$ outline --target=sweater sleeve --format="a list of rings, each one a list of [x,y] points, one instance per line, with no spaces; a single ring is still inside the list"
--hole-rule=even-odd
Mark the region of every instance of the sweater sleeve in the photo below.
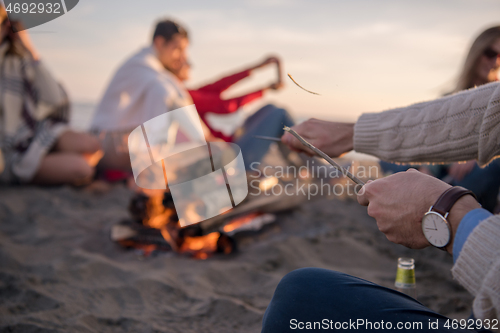
[[[474,316],[479,319],[500,319],[500,241],[500,215],[494,215],[483,221],[475,228],[468,237],[452,270],[453,277],[470,292],[474,296],[473,309]]]
[[[384,112],[363,114],[358,120],[355,126],[354,143],[354,149],[358,152],[374,155],[383,160],[406,163],[433,162],[451,162],[477,159],[480,165],[485,165],[500,153],[500,82],[495,82],[432,101],[415,104],[407,107],[390,110]]]
[[[250,70],[245,70],[223,78],[213,83],[204,86],[197,89],[197,90],[205,92],[215,92],[220,94],[225,90],[239,81],[249,76],[250,74]]]

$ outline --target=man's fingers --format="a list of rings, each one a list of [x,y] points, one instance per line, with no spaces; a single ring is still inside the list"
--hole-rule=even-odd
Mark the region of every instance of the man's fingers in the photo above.
[[[360,190],[357,195],[357,199],[359,204],[363,206],[368,206],[369,202],[369,200],[368,196],[366,192],[366,188],[367,184],[365,184]]]
[[[312,156],[316,155],[314,152],[305,146],[296,138],[291,134],[287,132],[282,136],[281,141],[291,149],[298,152],[303,152],[310,156]],[[312,143],[311,141],[308,142]]]
[[[369,196],[367,192],[368,189],[373,180],[368,180],[365,184],[359,191],[357,194],[357,199],[359,204],[364,206],[368,206],[369,202]]]
[[[363,188],[358,192],[357,199],[359,204],[363,206],[368,206],[369,202],[369,200],[364,190],[364,188]]]
[[[282,143],[283,143],[292,148],[299,150],[303,150],[303,146],[304,147],[293,135],[288,132],[285,132],[281,139]]]

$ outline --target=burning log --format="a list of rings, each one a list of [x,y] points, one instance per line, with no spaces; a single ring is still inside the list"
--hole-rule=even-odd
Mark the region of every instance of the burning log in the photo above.
[[[169,191],[159,190],[146,190],[132,198],[129,205],[131,220],[123,222],[113,227],[111,237],[115,241],[124,247],[141,249],[147,254],[154,250],[167,251],[172,251],[199,259],[205,259],[217,253],[231,254],[237,250],[236,234],[247,234],[262,230],[264,226],[275,221],[275,217],[272,213],[293,209],[305,201],[305,193],[291,196],[285,194],[273,195],[249,196],[245,201],[236,207],[224,213],[196,224],[185,227],[181,227],[172,196]],[[185,210],[185,214],[199,214],[198,207],[203,207],[195,200]],[[261,186],[273,187],[277,184],[278,179],[273,177],[261,182]]]
[[[259,196],[236,207],[226,213],[220,215],[204,221],[199,225],[202,229],[204,235],[205,234],[222,229],[228,222],[236,218],[257,212],[261,214],[271,214],[289,210],[297,207],[306,200],[305,194],[298,193],[293,196],[289,196],[284,193],[280,195],[266,196]]]
[[[147,194],[141,192],[132,198],[129,205],[130,219],[113,226],[111,232],[111,239],[126,248],[135,248],[143,251],[146,256],[155,251],[173,251],[190,256],[197,259],[205,259],[217,253],[229,254],[236,251],[236,243],[233,238],[223,232],[217,231],[204,235],[200,225],[190,225],[181,229],[171,194],[167,191],[153,191]]]
[[[207,235],[199,235],[199,229],[191,228],[180,229],[177,238],[173,239],[169,233],[165,233],[164,229],[159,229],[141,225],[130,220],[125,220],[115,225],[111,228],[111,239],[125,248],[142,250],[146,257],[155,251],[174,251],[198,259],[206,259],[211,256],[218,253],[229,254],[236,251],[236,243],[232,237],[224,233],[214,232]]]
[[[122,223],[112,230],[112,239],[125,246],[132,247],[136,244],[154,244],[159,248],[187,254],[197,258],[204,259],[215,253],[233,253],[236,249],[235,234],[251,231],[259,231],[267,224],[274,222],[275,216],[268,214],[294,208],[305,201],[306,192],[297,191],[296,195],[287,195],[288,191],[282,191],[278,194],[268,195],[267,191],[285,181],[287,190],[291,184],[289,179],[278,179],[278,177],[267,177],[259,179],[259,192],[249,196],[247,177],[243,167],[239,171],[235,163],[241,151],[237,149],[209,144],[208,150],[204,147],[197,147],[186,153],[170,155],[168,167],[163,164],[163,180],[167,179],[172,195],[166,187],[144,186],[151,189],[142,189],[143,193],[138,194],[130,201],[129,208],[132,223]],[[299,189],[298,181],[307,182],[307,170],[305,175],[300,174],[296,185]],[[238,177],[228,178],[236,173]],[[153,190],[153,188],[164,188],[161,190]],[[176,199],[175,206],[172,194]],[[225,169],[219,173],[214,171]],[[267,194],[260,195],[262,191]]]
[[[116,225],[113,226],[111,232],[111,239],[126,248],[133,248],[143,250],[147,254],[148,254],[155,250],[170,251],[173,249],[168,242],[166,242],[162,235],[160,230],[152,228],[143,227],[129,220],[125,220]]]

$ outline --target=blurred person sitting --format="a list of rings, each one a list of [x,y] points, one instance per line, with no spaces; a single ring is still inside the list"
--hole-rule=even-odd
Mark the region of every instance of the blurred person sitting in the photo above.
[[[131,165],[127,143],[127,139],[130,132],[147,121],[170,111],[193,104],[192,100],[184,85],[173,73],[178,72],[187,59],[187,52],[189,45],[188,31],[176,22],[166,19],[160,21],[156,24],[152,39],[151,44],[137,52],[124,62],[118,69],[111,80],[96,110],[91,126],[92,131],[102,134],[105,154],[97,168],[104,171],[132,173]],[[197,141],[214,139],[209,130],[202,123],[204,133],[199,133],[197,125],[200,121],[199,117],[193,118],[186,113],[173,120],[178,122],[180,131],[186,140]],[[170,124],[166,124],[170,129],[174,128]]]
[[[21,24],[17,22],[10,22],[4,7],[0,4],[0,17],[1,21],[0,36],[1,40],[0,47],[0,84],[2,88],[0,98],[0,133],[1,147],[4,163],[4,170],[0,172],[0,182],[6,184],[20,184],[31,183],[45,185],[65,184],[65,183],[78,185],[87,183],[92,179],[95,165],[100,157],[99,144],[98,140],[88,134],[73,132],[68,128],[69,104],[68,97],[63,89],[44,66],[26,31],[21,31]],[[13,32],[11,25],[18,25],[18,33]]]
[[[500,186],[500,160],[494,161],[484,168],[480,168],[475,160],[465,162],[455,163],[448,165],[428,165],[418,166],[398,165],[388,162],[380,161],[380,165],[384,171],[393,173],[407,170],[409,167],[414,167],[425,173],[432,175],[452,185],[465,187],[473,191],[477,196],[478,200],[485,209],[493,212],[497,204],[497,199]],[[500,66],[500,26],[496,26],[485,30],[475,39],[468,53],[454,89],[447,95],[478,86],[491,82],[498,81],[498,70]]]
[[[243,124],[233,133],[229,135],[218,130],[213,126],[217,120],[210,119],[211,114],[227,115],[235,113],[243,106],[262,97],[265,91],[282,89],[283,85],[281,78],[281,63],[277,57],[269,57],[260,63],[196,89],[188,89],[199,114],[214,136],[228,142],[235,142],[242,150],[247,171],[251,168],[252,163],[261,161],[271,145],[271,141],[255,139],[255,135],[274,137],[281,137],[284,126],[293,126],[294,122],[289,113],[284,109],[269,104],[261,108],[248,117]],[[254,70],[273,64],[277,65],[278,80],[267,87],[233,98],[225,99],[221,98],[222,93],[238,82],[250,76]],[[187,61],[175,75],[183,82],[188,80],[190,76],[190,65]],[[283,154],[287,157],[291,151],[280,145]]]

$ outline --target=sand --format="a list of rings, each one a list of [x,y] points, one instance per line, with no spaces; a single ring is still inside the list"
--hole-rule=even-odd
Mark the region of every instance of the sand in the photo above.
[[[366,214],[366,209],[351,200],[334,200],[322,199],[305,203],[293,211],[279,214],[276,223],[256,235],[241,239],[239,253],[199,261],[171,253],[145,258],[135,251],[124,250],[109,240],[110,226],[129,215],[126,208],[133,193],[121,185],[113,185],[108,193],[96,194],[87,190],[68,187],[41,188],[35,187],[0,187],[0,332],[259,332],[263,314],[280,279],[289,272],[300,267],[321,267],[349,273],[389,287],[393,286],[398,256],[412,256],[416,261],[417,293],[420,301],[434,310],[454,318],[466,318],[470,311],[471,296],[452,280],[450,270],[453,261],[446,253],[430,248],[416,252],[391,243],[378,230],[374,220]]]

